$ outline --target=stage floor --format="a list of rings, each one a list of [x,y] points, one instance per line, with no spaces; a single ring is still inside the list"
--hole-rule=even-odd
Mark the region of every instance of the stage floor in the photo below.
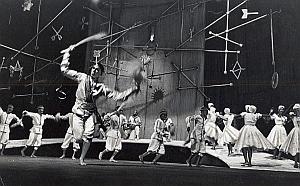
[[[116,163],[112,163],[106,160],[87,159],[88,166],[80,166],[77,161],[69,158],[61,159],[54,157],[40,157],[36,158],[24,157],[13,155],[0,157],[0,186],[34,186],[38,185],[47,186],[85,186],[89,185],[114,186],[149,186],[178,186],[199,185],[212,186],[241,186],[255,185],[274,186],[295,184],[299,183],[300,179],[299,173],[290,172],[246,170],[225,168],[221,167],[188,167],[182,164],[164,163],[159,163],[159,165],[153,165],[149,163],[143,164],[133,161],[123,161],[121,160]]]
[[[212,150],[210,146],[206,146],[207,153],[213,156],[218,158],[227,164],[230,168],[235,169],[263,170],[272,171],[296,172],[300,172],[300,169],[293,168],[294,161],[289,159],[277,160],[272,159],[272,155],[268,153],[262,152],[257,152],[253,154],[253,161],[252,159],[253,167],[245,167],[241,166],[241,163],[244,162],[242,154],[238,152],[235,153],[231,156],[227,156],[227,148],[218,146],[216,150]],[[8,148],[15,148],[24,146],[26,140],[11,140],[7,147]],[[147,146],[150,140],[148,139],[141,139],[137,141],[131,140],[123,140],[122,143],[125,144],[143,144]],[[56,138],[54,139],[43,139],[43,147],[51,144],[58,144],[62,143],[63,139],[61,138]],[[166,146],[182,147],[183,141],[172,141],[170,142],[166,142]],[[93,139],[93,142],[98,143],[104,143],[106,140]],[[187,166],[184,164],[174,163],[171,165],[182,166]],[[167,151],[165,157],[168,153]]]

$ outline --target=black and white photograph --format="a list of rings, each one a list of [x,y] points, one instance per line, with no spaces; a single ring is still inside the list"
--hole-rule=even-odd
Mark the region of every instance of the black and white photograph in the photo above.
[[[300,180],[300,0],[0,0],[0,186],[153,186],[270,186],[297,185]]]

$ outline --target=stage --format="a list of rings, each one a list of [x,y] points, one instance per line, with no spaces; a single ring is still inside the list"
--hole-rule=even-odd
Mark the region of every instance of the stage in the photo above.
[[[272,159],[272,154],[264,152],[254,152],[253,157],[253,167],[244,167],[240,165],[244,161],[241,152],[234,152],[234,154],[230,156],[227,155],[227,148],[224,146],[217,146],[216,150],[212,150],[210,146],[206,146],[206,153],[201,161],[201,165],[204,166],[219,167],[235,169],[239,170],[244,169],[264,171],[271,171],[294,172],[300,172],[300,169],[293,168],[294,161],[289,159],[278,160]],[[170,163],[175,166],[183,167],[186,166],[185,161],[190,154],[188,146],[183,146],[183,141],[170,141],[172,142],[165,142],[166,154],[158,161],[166,163]],[[138,155],[146,151],[148,145],[150,140],[148,139],[142,139],[138,140],[122,140],[122,151],[116,156],[116,160],[138,162]],[[61,154],[60,146],[63,140],[62,138],[56,138],[54,139],[43,139],[43,144],[37,153],[38,156],[43,157],[59,157]],[[96,139],[94,138],[90,149],[86,157],[97,162],[99,152],[103,150],[105,145],[105,140]],[[8,154],[5,157],[13,155],[13,156],[20,155],[20,150],[25,144],[26,140],[11,140],[7,147],[5,154]],[[72,152],[70,147],[67,152],[67,157],[70,157]],[[150,163],[153,157],[151,156],[144,159]],[[28,149],[26,153],[29,157],[32,149]],[[108,159],[111,154],[109,153],[104,156],[104,159]],[[77,153],[77,157],[79,157],[79,153]]]

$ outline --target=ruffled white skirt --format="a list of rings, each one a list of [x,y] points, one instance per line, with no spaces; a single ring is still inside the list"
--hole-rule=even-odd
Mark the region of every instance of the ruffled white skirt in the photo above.
[[[267,138],[276,148],[278,148],[286,141],[287,137],[287,133],[283,125],[275,125],[272,129]]]
[[[274,149],[274,147],[263,135],[257,128],[255,125],[244,125],[240,131],[239,137],[238,138],[233,149],[240,150],[245,147],[251,147],[259,149],[267,150],[268,149]]]
[[[221,138],[222,134],[222,131],[220,129],[215,123],[211,122],[207,122],[204,127],[205,131],[205,137],[209,139],[213,139],[217,141],[217,140]]]
[[[300,129],[298,127],[294,127],[290,132],[286,140],[281,147],[280,150],[286,153],[290,153],[293,157],[294,156],[298,153],[300,153]]]
[[[224,144],[230,144],[228,143],[234,144],[236,140],[237,140],[239,135],[239,131],[235,128],[230,125],[229,125],[225,126],[225,127],[223,131],[223,134],[219,140],[219,144],[223,145]]]

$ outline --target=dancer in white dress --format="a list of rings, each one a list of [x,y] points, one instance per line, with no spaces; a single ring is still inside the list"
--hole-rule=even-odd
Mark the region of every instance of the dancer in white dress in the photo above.
[[[296,103],[293,107],[294,112],[292,112],[290,113],[294,126],[294,127],[290,132],[287,137],[286,141],[283,144],[280,149],[280,151],[291,154],[293,157],[294,155],[294,167],[296,168],[300,167],[299,165],[300,159],[300,117],[300,104]]]
[[[222,136],[222,132],[219,127],[215,124],[217,117],[216,109],[211,102],[208,105],[209,109],[205,123],[204,128],[205,126],[205,135],[208,140],[212,142],[213,146],[212,149],[215,149],[218,139]]]
[[[270,118],[275,121],[275,125],[272,129],[267,138],[274,146],[275,148],[273,154],[273,158],[276,159],[276,158],[281,159],[281,151],[279,151],[280,148],[287,138],[287,134],[286,130],[284,126],[287,120],[287,117],[282,115],[284,111],[285,106],[280,105],[278,108],[278,113],[273,113],[273,109],[271,109],[270,114]]]
[[[266,150],[270,149],[274,149],[273,145],[269,142],[257,128],[255,125],[258,119],[262,117],[262,114],[256,113],[257,108],[253,105],[250,106],[246,106],[246,110],[249,112],[244,112],[240,114],[244,119],[245,124],[240,131],[239,137],[238,138],[234,147],[237,150],[241,150],[243,154],[245,162],[241,165],[244,166],[252,166],[252,161],[251,163],[253,151],[254,148],[258,149],[262,149]]]
[[[220,116],[223,120],[223,122],[225,126],[223,132],[223,134],[219,141],[219,145],[220,144],[224,145],[223,144],[227,145],[228,149],[228,156],[229,156],[233,153],[232,151],[232,147],[233,145],[236,141],[238,139],[239,131],[232,126],[231,125],[233,121],[234,117],[234,114],[230,113],[230,109],[229,108],[225,108],[224,111],[224,116]]]

